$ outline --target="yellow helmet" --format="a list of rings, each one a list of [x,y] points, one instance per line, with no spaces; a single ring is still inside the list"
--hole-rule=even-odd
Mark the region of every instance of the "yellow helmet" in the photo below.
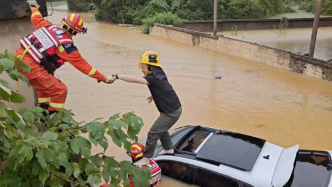
[[[153,66],[161,67],[160,61],[160,57],[159,56],[156,52],[152,51],[149,51],[145,52],[142,56],[140,63],[147,64]]]

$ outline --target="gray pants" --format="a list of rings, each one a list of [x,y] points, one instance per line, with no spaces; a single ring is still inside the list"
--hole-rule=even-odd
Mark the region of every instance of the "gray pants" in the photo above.
[[[161,114],[149,130],[147,139],[146,143],[146,147],[144,153],[144,157],[150,158],[153,156],[157,143],[158,139],[160,139],[162,146],[164,150],[169,150],[173,149],[173,146],[170,135],[169,136],[168,130],[172,128],[173,125],[177,122],[180,117],[182,113],[182,108],[180,107],[179,109],[174,112],[170,114],[166,114],[162,113]]]

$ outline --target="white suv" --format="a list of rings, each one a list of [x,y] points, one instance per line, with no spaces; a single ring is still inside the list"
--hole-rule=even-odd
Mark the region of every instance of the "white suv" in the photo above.
[[[158,155],[162,148],[159,142],[153,158],[161,168],[163,175],[179,180],[186,183],[204,187],[332,187],[331,179],[331,151],[300,150],[298,145],[286,149],[276,145],[266,142],[266,140],[242,134],[208,127],[196,126],[185,126],[172,130],[171,137],[174,145],[175,155]]]

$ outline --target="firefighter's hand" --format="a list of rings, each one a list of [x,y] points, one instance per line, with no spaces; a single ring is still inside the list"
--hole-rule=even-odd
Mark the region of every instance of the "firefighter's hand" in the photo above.
[[[29,5],[31,10],[34,8],[39,9],[40,6],[39,6],[37,1],[35,0],[28,0],[26,1]]]
[[[112,76],[107,76],[109,77],[104,77],[104,79],[102,81],[107,84],[112,84],[115,80],[116,79]]]

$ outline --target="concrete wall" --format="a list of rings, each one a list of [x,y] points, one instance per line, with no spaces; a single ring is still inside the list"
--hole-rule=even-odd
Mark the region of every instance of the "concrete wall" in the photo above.
[[[9,19],[24,18],[28,18],[31,16],[31,12],[29,7],[25,0],[0,0],[0,19]],[[37,1],[40,6],[40,8],[39,8],[43,16],[45,17],[48,15],[46,3],[46,0],[37,0]]]
[[[219,32],[222,31],[231,31],[233,27],[237,26],[238,30],[256,30],[269,29],[273,29],[273,24],[277,28],[280,23],[280,19],[234,19],[230,20],[218,20],[217,28]],[[179,27],[183,28],[203,32],[213,32],[213,20],[208,20],[206,21],[186,21]],[[313,18],[293,18],[291,19],[287,19],[289,28],[311,28],[313,25]],[[322,27],[328,27],[332,26],[332,17],[324,17],[320,19],[319,26]]]
[[[214,37],[210,35],[186,29],[175,27],[158,24],[156,24],[150,28],[150,34],[153,35],[158,36],[183,43],[190,45],[208,49],[238,57],[247,59],[286,70],[322,79],[332,81],[332,63],[317,59],[312,59],[285,51],[248,42],[225,37]]]

